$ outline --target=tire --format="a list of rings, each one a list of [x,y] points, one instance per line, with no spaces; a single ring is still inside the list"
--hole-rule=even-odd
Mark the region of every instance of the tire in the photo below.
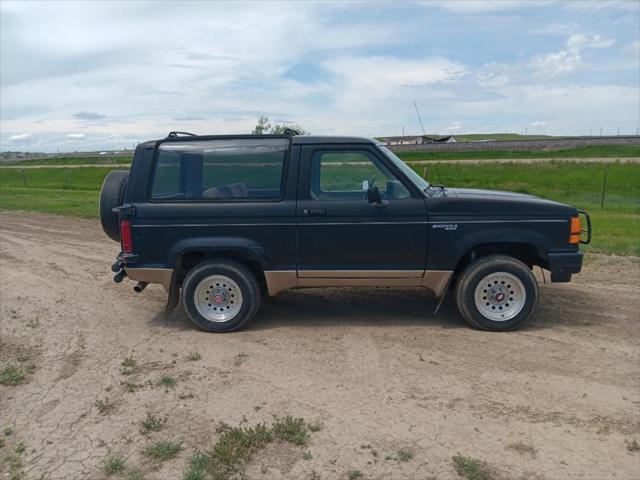
[[[455,298],[458,309],[465,321],[475,328],[491,331],[505,331],[519,329],[529,320],[534,312],[538,298],[538,286],[536,280],[531,271],[525,264],[515,258],[504,255],[489,255],[476,260],[466,267],[457,282],[455,293]]]
[[[123,199],[129,176],[129,171],[119,170],[113,170],[105,178],[103,182],[100,194],[100,203],[99,201],[100,216],[102,227],[107,236],[115,241],[120,241],[120,236],[118,215],[111,210],[123,204]]]
[[[238,330],[247,325],[254,317],[259,309],[261,300],[261,292],[257,281],[253,273],[245,266],[238,262],[230,260],[215,260],[201,263],[192,269],[187,275],[182,285],[182,300],[185,310],[191,321],[201,329],[212,332],[228,332]]]

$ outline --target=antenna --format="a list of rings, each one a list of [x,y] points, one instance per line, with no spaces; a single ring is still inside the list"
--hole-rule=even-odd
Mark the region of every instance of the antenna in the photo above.
[[[413,103],[419,120],[423,133],[423,142],[424,142],[426,135],[426,131],[425,131],[421,116],[416,102],[414,98]],[[438,167],[436,162],[432,163],[437,174],[439,183],[442,184],[442,181],[440,176]],[[433,160],[433,156],[432,152],[431,152],[426,149],[426,144],[422,143],[425,147],[425,152],[429,154],[431,156],[431,160]],[[426,167],[425,169],[425,175],[426,173]]]
[[[418,117],[423,133],[423,135],[426,135],[426,131],[425,131],[421,116],[415,100],[414,98],[413,103]]]

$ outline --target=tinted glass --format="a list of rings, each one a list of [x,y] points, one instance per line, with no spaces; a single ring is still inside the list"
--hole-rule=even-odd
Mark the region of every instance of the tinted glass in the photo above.
[[[343,152],[317,152],[312,159],[312,172],[311,191],[312,197],[319,199],[334,199],[338,200],[349,199],[364,199],[367,189],[371,186],[377,186],[381,193],[383,198],[389,199],[396,198],[409,198],[409,192],[381,162],[367,152]]]
[[[198,141],[190,140],[163,143],[159,148],[155,175],[152,190],[152,197],[156,199],[177,200],[191,199],[195,200],[230,201],[248,199],[277,199],[281,197],[284,162],[289,143],[287,139],[264,138],[266,139],[238,139]]]

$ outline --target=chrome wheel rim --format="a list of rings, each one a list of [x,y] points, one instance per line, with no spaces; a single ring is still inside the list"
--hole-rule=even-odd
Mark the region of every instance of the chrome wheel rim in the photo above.
[[[514,275],[506,272],[495,272],[484,277],[478,284],[475,290],[474,299],[476,308],[487,319],[500,322],[510,320],[519,314],[522,310],[526,302],[526,291],[524,286],[520,279]]]
[[[213,275],[203,279],[196,288],[194,294],[194,302],[198,312],[206,319],[213,322],[226,322],[231,320],[238,314],[242,307],[243,299],[240,289],[236,282],[224,275]]]

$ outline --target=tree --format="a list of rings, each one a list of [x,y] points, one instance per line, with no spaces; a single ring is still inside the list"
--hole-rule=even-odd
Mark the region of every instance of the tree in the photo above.
[[[261,116],[260,116],[256,125],[251,133],[253,134],[260,135],[265,134],[270,132],[271,126],[267,117]]]
[[[251,133],[256,135],[269,134],[282,134],[288,129],[294,130],[302,134],[307,134],[308,132],[301,126],[297,124],[276,124],[272,126],[269,122],[268,117],[260,116],[256,125]]]

